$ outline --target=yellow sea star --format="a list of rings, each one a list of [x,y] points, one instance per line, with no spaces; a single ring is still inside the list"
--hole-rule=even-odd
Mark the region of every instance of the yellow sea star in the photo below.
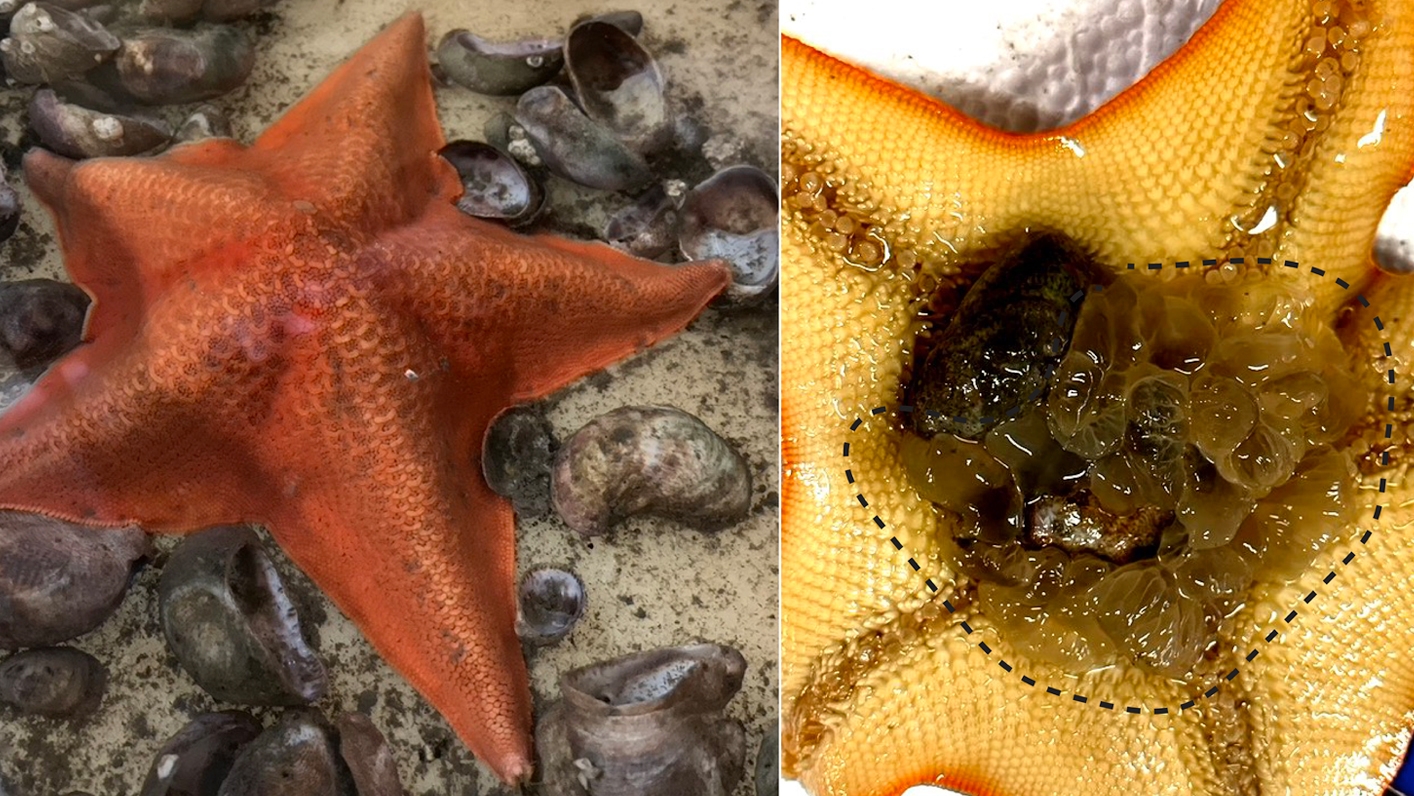
[[[939,104],[787,40],[783,46],[783,462],[783,747],[786,769],[817,793],[892,793],[926,781],[982,793],[1231,793],[1261,789],[1298,793],[1378,793],[1394,772],[1414,722],[1414,603],[1405,595],[1403,531],[1414,494],[1406,478],[1412,349],[1407,281],[1379,273],[1370,255],[1375,229],[1392,194],[1410,178],[1414,157],[1414,11],[1408,3],[1232,0],[1177,54],[1103,109],[1061,130],[1027,137],[992,131]],[[1241,278],[1244,266],[1282,278],[1285,259],[1325,272],[1312,286],[1376,398],[1349,447],[1362,466],[1357,524],[1315,559],[1308,577],[1289,586],[1260,582],[1250,591],[1223,649],[1240,673],[1207,698],[1208,684],[1176,683],[1121,666],[1077,677],[1025,660],[965,602],[967,590],[947,568],[935,514],[902,478],[895,427],[870,410],[897,405],[924,303],[943,306],[976,274],[962,270],[1034,228],[1062,231],[1108,263],[1220,260],[1209,279]],[[1063,691],[1061,699],[998,668],[1000,657]],[[1078,692],[1144,708],[1138,716],[1073,701]],[[1316,585],[1321,597],[1289,625],[1282,619]],[[1275,626],[1282,631],[1250,664],[1242,657]],[[854,443],[846,477],[841,445]],[[1327,587],[1320,579],[1336,568],[1342,575]]]

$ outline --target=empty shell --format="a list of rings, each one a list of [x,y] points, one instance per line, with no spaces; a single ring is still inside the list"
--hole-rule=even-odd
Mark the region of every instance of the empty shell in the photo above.
[[[232,710],[200,714],[169,738],[156,755],[139,796],[213,796],[231,769],[240,751],[261,733],[261,723],[247,712]]]
[[[748,166],[733,166],[718,172],[689,192],[683,206],[679,242],[682,252],[689,260],[718,259],[726,261],[733,271],[733,282],[726,292],[728,300],[739,303],[749,302],[767,294],[777,285],[779,270],[778,194],[774,181],[761,170]]]
[[[221,25],[212,25],[189,30],[162,28],[147,30],[125,38],[115,60],[120,83],[132,97],[144,103],[158,105],[194,102],[220,96],[241,85],[249,75],[254,64],[254,51],[249,38],[237,28]]]
[[[520,582],[518,597],[517,633],[523,641],[538,645],[554,644],[567,636],[584,612],[587,601],[584,586],[574,573],[554,568],[536,568],[527,572]]]
[[[463,195],[456,201],[459,210],[474,217],[504,222],[513,227],[521,226],[533,220],[544,204],[544,193],[539,184],[509,155],[486,143],[471,141],[453,141],[438,151],[457,171],[463,187]]]
[[[48,279],[31,279],[0,283],[0,350],[11,357],[17,368],[31,376],[36,376],[57,358],[76,347],[80,341],[87,308],[90,302],[87,294],[75,285]]]
[[[198,108],[189,115],[178,128],[173,137],[175,142],[186,142],[212,138],[231,138],[233,134],[229,118],[219,109],[209,105],[205,105]]]
[[[48,647],[21,652],[0,663],[0,701],[13,705],[23,713],[68,719],[84,717],[96,710],[102,698],[108,674],[102,664],[86,652],[66,647]]]
[[[271,561],[254,532],[243,526],[219,526],[189,537],[172,553],[157,585],[162,626],[170,648],[184,668],[200,686],[217,699],[246,704],[275,705],[308,703],[323,695],[327,683],[324,667],[302,635],[298,616]]]
[[[561,678],[561,700],[549,710],[537,729],[537,744],[544,759],[546,793],[559,796],[728,796],[744,772],[745,736],[741,723],[722,714],[725,706],[741,687],[747,663],[738,651],[724,645],[698,644],[638,653],[572,671]]]
[[[654,186],[610,218],[604,229],[604,239],[614,247],[636,256],[651,259],[661,256],[677,242],[679,219],[679,208],[682,202],[685,185],[680,181],[673,180]]]
[[[336,753],[330,726],[316,709],[298,708],[286,711],[276,723],[242,748],[216,796],[342,796],[347,792],[348,772]]]
[[[357,796],[403,796],[404,792],[399,779],[396,762],[385,738],[368,717],[358,713],[346,712],[339,716],[337,723],[340,756],[349,769],[357,791]]]
[[[167,143],[171,132],[162,121],[141,115],[101,112],[60,100],[53,90],[42,89],[36,92],[29,105],[30,124],[46,148],[71,158],[136,155],[152,150]]]
[[[11,20],[9,37],[0,42],[0,54],[7,76],[24,83],[51,83],[82,74],[108,59],[120,46],[119,40],[89,16],[46,3],[28,3],[15,12]]]
[[[565,42],[565,67],[586,115],[602,124],[633,149],[642,152],[654,151],[669,141],[671,130],[664,91],[665,83],[656,61],[629,32],[610,22],[592,19],[574,26]]]
[[[561,69],[563,62],[560,40],[532,39],[501,43],[488,41],[465,29],[455,29],[444,35],[436,50],[437,59],[444,73],[450,80],[479,93],[494,95],[516,95],[547,81]]]
[[[667,517],[703,530],[717,530],[744,519],[751,507],[752,481],[747,463],[735,449],[697,418],[672,406],[622,407],[595,418],[570,438],[558,453],[552,476],[552,502],[558,514],[570,527],[586,535],[603,534],[617,519],[641,513]]]
[[[546,167],[556,174],[586,186],[603,190],[623,190],[644,184],[651,177],[646,162],[617,139],[611,131],[585,116],[563,91],[554,86],[539,86],[524,93],[517,103],[515,117]]]
[[[58,644],[95,628],[114,611],[126,593],[135,564],[152,553],[147,535],[137,528],[93,529],[31,513],[4,511],[0,513],[0,607],[0,650]]]

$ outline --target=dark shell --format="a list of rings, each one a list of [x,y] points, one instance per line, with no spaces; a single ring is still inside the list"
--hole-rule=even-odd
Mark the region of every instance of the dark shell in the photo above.
[[[108,675],[101,663],[86,652],[65,647],[49,647],[21,652],[0,663],[0,701],[13,705],[22,713],[65,719],[79,718],[91,714],[101,702]]]
[[[639,257],[654,259],[668,251],[677,241],[682,193],[673,194],[667,184],[658,184],[611,217],[604,230],[604,239],[614,247]]]
[[[221,22],[230,21],[250,16],[263,10],[275,4],[275,0],[205,0],[201,15],[203,19],[214,22]]]
[[[656,151],[671,140],[671,128],[664,91],[665,83],[656,61],[631,34],[615,24],[599,20],[589,20],[574,26],[565,42],[565,67],[585,114],[606,127],[631,148],[640,152]]]
[[[579,17],[571,24],[571,28],[588,21],[606,22],[615,25],[635,37],[641,34],[644,22],[641,12],[630,11],[617,11],[594,15],[588,15]]]
[[[552,477],[552,502],[559,516],[572,528],[586,535],[604,533],[617,519],[642,513],[675,519],[704,531],[718,530],[745,519],[751,508],[752,478],[746,462],[734,448],[694,416],[673,407],[621,407],[596,418],[579,430],[558,452]]]
[[[198,715],[168,740],[157,753],[139,796],[215,796],[241,750],[261,733],[261,723],[247,712],[231,710]]]
[[[443,72],[450,80],[479,93],[502,96],[513,96],[546,82],[561,69],[563,62],[560,40],[532,39],[501,43],[488,41],[464,29],[455,29],[447,33],[438,44],[436,55]]]
[[[157,105],[188,103],[217,97],[241,85],[249,75],[254,64],[255,54],[249,37],[236,27],[213,25],[189,30],[159,28],[145,31],[125,38],[115,60],[120,83],[126,92],[141,102]]]
[[[75,285],[46,279],[33,279],[0,283],[0,350],[9,355],[21,370],[35,375],[61,356],[76,347],[80,341],[89,299],[86,293]]]
[[[474,217],[504,222],[513,227],[523,226],[533,220],[544,205],[545,195],[539,184],[509,155],[486,143],[460,140],[448,143],[438,153],[457,170],[463,187],[463,195],[456,201],[459,210]]]
[[[59,99],[53,90],[42,89],[36,92],[29,105],[29,122],[45,147],[59,154],[73,158],[138,155],[168,143],[171,132],[161,120],[141,115],[97,111]]]
[[[337,755],[328,723],[316,709],[297,708],[286,711],[282,717],[241,751],[218,792],[218,796],[342,796],[352,790],[351,776]]]
[[[245,526],[221,526],[193,535],[176,548],[162,572],[158,586],[159,609],[168,644],[184,668],[202,688],[219,700],[244,704],[287,705],[312,702],[324,693],[327,683],[324,667],[301,633],[299,619],[278,574],[255,533]]]
[[[5,511],[0,512],[0,649],[45,646],[61,643],[98,627],[117,607],[127,590],[135,564],[152,552],[146,533],[135,527],[112,529],[88,528],[35,514]]]
[[[779,722],[772,722],[763,737],[757,754],[755,770],[755,796],[778,796],[780,779],[779,752]]]
[[[509,152],[511,143],[511,127],[516,124],[513,115],[504,111],[498,111],[488,118],[483,127],[483,136],[490,145],[503,152]]]
[[[583,584],[574,573],[554,568],[536,568],[527,572],[521,580],[518,592],[518,613],[516,625],[517,633],[523,641],[537,645],[555,644],[569,634],[586,609],[587,597]]]
[[[630,189],[645,184],[651,175],[644,159],[620,142],[611,131],[585,116],[561,89],[550,86],[539,86],[524,93],[518,101],[514,116],[546,167],[558,175],[588,187],[613,191]]]
[[[173,137],[175,142],[187,142],[213,138],[233,138],[231,122],[224,112],[214,106],[206,105],[198,108],[181,123]]]
[[[1032,239],[988,268],[966,293],[939,341],[914,370],[908,389],[915,431],[926,438],[943,432],[978,440],[988,428],[1043,398],[1049,377],[1064,355],[1081,305],[1070,298],[1104,279],[1102,268],[1065,238],[1049,234]]]
[[[542,408],[532,405],[520,405],[507,410],[497,417],[487,431],[483,446],[482,465],[484,477],[493,491],[512,500],[517,513],[524,517],[538,517],[548,513],[550,506],[550,471],[558,444]]]
[[[77,11],[94,8],[103,5],[106,0],[49,0],[48,5],[71,11]],[[0,0],[0,19],[12,17],[18,10],[29,4],[28,0]]]
[[[740,723],[723,715],[724,708],[741,687],[747,663],[738,651],[724,645],[700,644],[642,652],[572,671],[561,677],[561,699],[546,715],[537,729],[537,744],[545,762],[545,791],[552,796],[728,796],[744,773],[745,735]]]
[[[36,2],[23,5],[11,18],[9,36],[0,43],[0,54],[7,76],[21,83],[51,83],[82,74],[108,59],[119,47],[119,40],[89,16],[46,3]]]
[[[348,767],[357,790],[357,796],[403,796],[404,791],[400,782],[395,759],[385,738],[368,717],[358,713],[344,712],[337,720],[339,751],[343,761]]]
[[[137,14],[144,19],[154,22],[176,24],[184,24],[192,22],[200,17],[204,0],[139,0],[137,7]]]
[[[680,248],[689,260],[718,259],[726,261],[733,271],[733,283],[726,293],[728,299],[740,304],[767,295],[777,284],[779,269],[778,192],[774,181],[761,170],[748,166],[733,166],[720,171],[693,189],[684,201],[679,239]]]
[[[8,239],[17,231],[21,216],[21,205],[18,193],[8,182],[3,166],[0,164],[0,243]]]

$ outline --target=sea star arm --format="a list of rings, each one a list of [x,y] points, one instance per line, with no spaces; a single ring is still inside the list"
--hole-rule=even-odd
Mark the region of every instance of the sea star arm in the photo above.
[[[510,398],[515,403],[540,397],[680,331],[731,279],[726,267],[715,261],[666,266],[629,256],[600,243],[576,242],[550,236],[520,236],[501,227],[467,217],[449,207],[433,207],[419,224],[386,235],[370,250],[369,259],[392,266],[370,269],[391,302],[416,316],[457,368],[485,372],[489,362],[495,362],[497,377],[511,385]]]
[[[520,782],[531,772],[529,682],[516,631],[514,520],[508,503],[491,492],[479,474],[477,450],[485,427],[498,407],[505,405],[505,392],[492,375],[470,381],[435,369],[435,348],[406,328],[402,350],[368,351],[308,388],[344,419],[339,426],[303,436],[297,415],[288,415],[285,429],[302,443],[288,447],[283,457],[282,501],[271,507],[269,528],[281,547],[358,626],[383,657],[432,703],[469,747],[506,782]],[[426,374],[410,384],[405,372],[412,367]]]
[[[144,317],[141,339],[87,342],[54,364],[0,419],[0,505],[98,525],[141,524],[146,530],[185,532],[220,523],[263,519],[262,508],[275,500],[271,473],[254,451],[281,433],[273,407],[301,400],[300,383],[289,367],[287,329],[308,324],[292,315],[281,293],[260,293],[271,284],[253,272],[225,281],[234,294],[258,297],[238,307],[191,300],[203,288],[185,280],[170,301],[157,302]],[[305,347],[315,339],[305,334]]]
[[[381,32],[261,135],[242,157],[240,166],[263,171],[289,199],[307,202],[315,209],[320,226],[372,234],[417,219],[429,204],[445,204],[460,195],[462,188],[454,169],[436,154],[445,141],[436,113],[426,52],[426,36],[421,16],[410,12]]]

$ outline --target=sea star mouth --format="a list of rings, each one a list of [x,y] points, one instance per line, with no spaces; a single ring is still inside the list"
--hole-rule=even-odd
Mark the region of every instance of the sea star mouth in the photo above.
[[[1111,272],[1059,236],[1045,234],[1006,254],[973,283],[945,327],[925,322],[903,390],[911,427],[900,430],[899,455],[910,482],[941,516],[937,524],[947,564],[964,577],[980,611],[1019,652],[1076,674],[1121,664],[1180,680],[1202,675],[1205,663],[1224,657],[1219,641],[1253,581],[1293,582],[1351,518],[1349,508],[1357,479],[1345,442],[1350,428],[1369,396],[1339,389],[1354,382],[1346,352],[1316,307],[1308,276],[1220,285],[1185,264],[1168,272]]]

